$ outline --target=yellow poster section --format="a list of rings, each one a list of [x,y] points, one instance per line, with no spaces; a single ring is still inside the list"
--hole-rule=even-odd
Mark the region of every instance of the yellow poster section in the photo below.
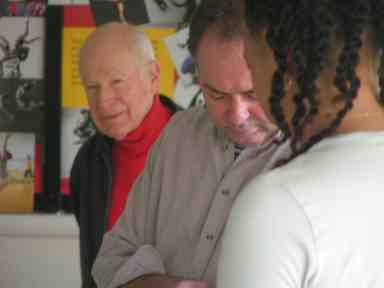
[[[95,28],[91,27],[84,28],[82,27],[66,27],[63,32],[63,45],[62,68],[62,106],[68,108],[83,107],[87,106],[86,95],[79,77],[78,64],[78,52],[87,37]],[[174,95],[175,77],[175,69],[167,48],[162,39],[175,33],[175,28],[143,28],[151,40],[155,51],[156,57],[160,63],[161,69],[161,94],[173,97]]]

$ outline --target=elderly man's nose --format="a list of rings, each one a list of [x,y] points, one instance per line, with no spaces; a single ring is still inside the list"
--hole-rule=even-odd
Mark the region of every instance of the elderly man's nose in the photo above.
[[[113,98],[113,94],[111,90],[107,88],[101,88],[98,93],[98,94],[95,99],[98,106],[107,107],[105,106],[111,105]]]

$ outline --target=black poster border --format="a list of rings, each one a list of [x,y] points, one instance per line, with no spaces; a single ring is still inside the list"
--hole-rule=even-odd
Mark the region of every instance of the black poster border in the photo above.
[[[63,11],[63,6],[53,6],[47,5],[45,16],[45,30],[46,34],[45,51],[45,98],[46,108],[44,114],[44,134],[42,157],[42,191],[35,194],[35,212],[41,212],[54,213],[62,209],[60,187],[60,138],[61,116],[61,78],[62,56]]]

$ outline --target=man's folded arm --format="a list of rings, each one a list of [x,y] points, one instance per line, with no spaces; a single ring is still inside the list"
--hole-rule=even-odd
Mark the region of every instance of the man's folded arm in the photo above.
[[[159,194],[152,182],[152,172],[156,162],[156,156],[160,145],[159,140],[152,148],[145,168],[137,180],[131,191],[124,211],[115,225],[103,238],[103,242],[92,269],[92,274],[96,283],[99,288],[115,288],[126,284],[131,281],[144,275],[165,274],[165,268],[159,253],[153,246],[155,236],[156,214]]]

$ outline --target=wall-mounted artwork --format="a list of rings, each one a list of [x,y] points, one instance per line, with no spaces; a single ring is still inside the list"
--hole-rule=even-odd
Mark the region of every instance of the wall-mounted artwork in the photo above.
[[[48,5],[87,5],[89,4],[89,0],[48,0]]]
[[[0,131],[38,131],[41,127],[43,119],[44,99],[44,93],[43,80],[39,79],[0,79]]]
[[[97,26],[111,21],[126,21],[133,24],[164,24],[176,25],[182,22],[190,4],[190,2],[195,0],[90,0],[90,4],[92,8]]]
[[[65,108],[62,112],[61,142],[61,193],[67,195],[70,193],[69,184],[70,171],[75,157],[79,149],[95,132],[95,128],[90,116],[89,110],[86,108]]]
[[[189,0],[144,0],[148,14],[149,22],[153,24],[177,24],[181,22],[186,12],[186,8]]]
[[[35,138],[34,134],[28,133],[4,132],[0,132],[0,212],[33,212],[34,194],[34,178]]]
[[[34,17],[30,18],[26,17],[2,17],[0,20],[0,78],[43,78],[44,66],[44,19],[39,17]]]
[[[62,60],[62,106],[67,108],[72,107],[74,108],[87,106],[87,101],[84,89],[80,79],[78,68],[78,58],[79,50],[90,33],[94,31],[95,27],[90,15],[84,17],[81,21],[76,17],[69,17],[72,15],[76,15],[80,12],[86,15],[86,8],[81,6],[75,7],[69,7],[64,8],[64,26],[63,37]],[[173,63],[167,48],[162,40],[175,33],[175,28],[161,28],[150,27],[142,29],[148,36],[153,46],[156,57],[160,64],[161,72],[161,94],[171,97],[174,95],[175,76]]]
[[[45,0],[30,0],[26,1],[14,0],[8,0],[7,3],[7,10],[6,14],[3,15],[6,16],[15,16],[36,17],[43,17],[46,10],[46,5],[47,5]],[[4,2],[4,0],[1,1]]]
[[[185,108],[187,108],[198,105],[204,105],[204,100],[200,88],[197,83],[197,76],[195,64],[192,57],[189,52],[187,46],[187,42],[189,29],[185,28],[168,37],[164,40],[170,54],[178,75],[175,87],[174,98],[177,104]]]
[[[46,31],[44,14],[46,7],[45,1],[40,0],[32,1],[6,1],[7,16],[0,18],[0,144],[0,175],[2,186],[0,190],[0,212],[32,212],[35,207],[35,195],[42,191],[42,160],[45,140],[44,133],[44,120],[46,111],[45,78],[45,52]]]

